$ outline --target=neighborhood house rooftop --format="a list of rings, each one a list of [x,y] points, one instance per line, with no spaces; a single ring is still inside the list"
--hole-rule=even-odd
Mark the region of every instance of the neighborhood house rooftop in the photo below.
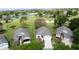
[[[29,38],[30,37],[29,32],[27,29],[23,28],[21,28],[17,29],[14,33],[14,37],[12,37],[16,40],[14,41],[18,40],[19,36],[22,36],[22,40],[23,39],[27,38],[25,37]]]
[[[36,32],[37,35],[51,35],[50,30],[47,28],[43,26],[43,27],[38,28]]]
[[[63,33],[67,34],[71,36],[73,36],[73,34],[71,30],[65,26],[60,26],[62,27],[58,27],[56,32],[59,33]]]

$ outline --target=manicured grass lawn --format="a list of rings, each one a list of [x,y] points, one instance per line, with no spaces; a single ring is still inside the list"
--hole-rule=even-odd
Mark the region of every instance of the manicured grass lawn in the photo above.
[[[34,22],[37,17],[32,17],[27,20],[27,25],[24,25],[28,27],[25,29],[28,29],[30,34],[31,34],[31,44],[27,44],[20,46],[17,47],[12,38],[13,38],[13,33],[17,28],[22,27],[22,26],[19,21],[19,19],[14,20],[10,23],[5,23],[4,25],[4,29],[6,29],[5,35],[6,35],[8,42],[9,40],[10,47],[8,48],[12,49],[16,49],[21,50],[21,49],[28,50],[28,49],[32,50],[36,50],[37,49],[38,50],[43,48],[44,47],[44,43],[37,43],[36,36],[35,31],[36,33],[36,31],[35,27]],[[55,36],[56,29],[54,23],[47,23],[47,26],[51,32],[52,36],[52,42],[56,41],[54,42],[58,41],[56,40],[57,38]],[[15,29],[10,28],[10,26],[11,26],[14,25],[16,26]],[[50,21],[54,19],[48,18],[46,19]],[[57,43],[58,45],[60,44],[58,43]],[[38,46],[38,47],[37,48],[37,46]]]

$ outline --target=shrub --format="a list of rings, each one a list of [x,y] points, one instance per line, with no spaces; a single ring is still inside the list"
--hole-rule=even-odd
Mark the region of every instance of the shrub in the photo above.
[[[73,12],[73,16],[75,16],[79,14],[77,13],[79,12],[75,11]]]
[[[14,25],[10,26],[10,28],[15,29],[15,27],[17,26]]]
[[[17,47],[16,49],[19,50],[39,50],[43,49],[43,44],[35,42],[30,42],[32,43],[22,45]]]
[[[70,46],[66,46],[64,43],[60,42],[56,42],[54,45],[54,50],[69,50],[72,49],[68,47]]]
[[[27,19],[28,18],[24,16],[20,18],[20,22],[21,24],[25,24]]]
[[[79,50],[79,44],[73,44],[71,48],[75,50]]]
[[[27,21],[27,17],[23,16],[22,18],[21,16],[20,22],[22,27],[27,28],[28,26]]]
[[[26,45],[17,46],[15,50],[27,50],[30,45],[31,44],[24,44]]]
[[[35,42],[31,43],[31,45],[27,48],[30,50],[42,50],[43,48],[43,44]]]

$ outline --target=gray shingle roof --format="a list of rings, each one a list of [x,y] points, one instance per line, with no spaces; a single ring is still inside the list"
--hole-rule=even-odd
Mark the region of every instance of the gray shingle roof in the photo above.
[[[4,35],[5,34],[0,34],[0,44],[4,43],[8,43]]]
[[[22,40],[24,40],[24,38],[29,37],[31,38],[29,34],[29,31],[27,29],[23,28],[18,28],[20,29],[15,30],[13,37],[14,40],[16,41],[20,40],[18,39],[20,35],[21,37],[22,35]]]
[[[72,31],[68,28],[64,26],[60,26],[62,27],[58,27],[56,31],[56,34],[61,34],[62,33],[66,34],[70,36],[74,36],[73,35]]]
[[[51,33],[49,29],[43,26],[39,28],[38,28],[36,32],[36,35],[51,35]]]

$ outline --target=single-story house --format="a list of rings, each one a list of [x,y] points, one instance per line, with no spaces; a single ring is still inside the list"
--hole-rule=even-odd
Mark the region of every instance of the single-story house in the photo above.
[[[44,41],[44,49],[53,49],[52,43],[51,38],[52,40],[52,36],[50,31],[47,27],[41,26],[43,27],[38,28],[36,32],[36,39],[40,41]]]
[[[9,49],[8,46],[9,48],[8,42],[5,37],[4,34],[0,34],[0,50],[8,50]]]
[[[28,29],[24,28],[19,28],[15,30],[13,34],[13,39],[16,43],[20,45],[30,43],[31,37],[29,33]]]
[[[61,40],[64,44],[65,42],[65,45],[67,45],[71,46],[72,44],[73,39],[72,36],[73,38],[73,33],[70,29],[65,26],[60,26],[62,27],[58,27],[56,31],[56,37],[63,39]]]
[[[5,20],[8,20],[6,19],[10,20],[11,18],[10,14],[9,16],[5,15],[4,15],[1,17]]]

